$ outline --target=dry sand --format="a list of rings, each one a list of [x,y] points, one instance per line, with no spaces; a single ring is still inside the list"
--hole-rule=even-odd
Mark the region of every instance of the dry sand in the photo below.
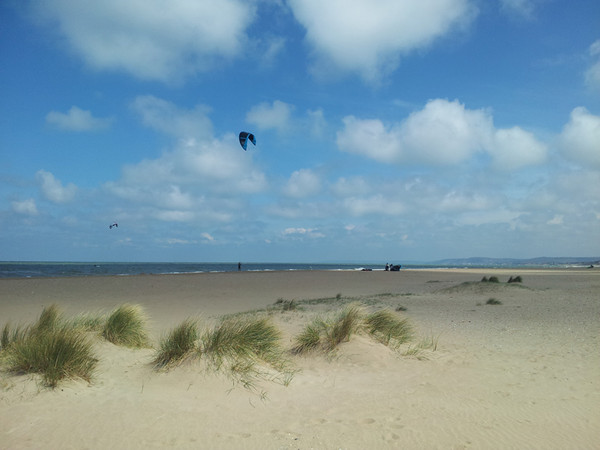
[[[395,308],[401,304],[420,336],[439,339],[437,349],[424,350],[419,357],[402,355],[359,335],[344,343],[334,359],[316,355],[291,358],[299,370],[288,386],[265,380],[252,392],[224,376],[207,373],[194,362],[158,374],[149,364],[154,351],[123,349],[98,340],[96,347],[100,361],[94,382],[67,381],[54,390],[42,388],[35,376],[0,376],[0,449],[206,448],[211,449],[380,449],[391,448],[424,449],[524,449],[600,449],[600,270],[583,270],[408,270],[397,273],[375,272],[279,272],[45,279],[0,279],[0,324],[32,322],[46,305],[56,303],[68,315],[84,312],[109,311],[122,303],[141,303],[150,317],[153,340],[187,317],[201,316],[207,321],[220,315],[267,307],[278,299],[297,300],[327,297],[362,297],[363,301]],[[307,306],[300,310],[272,315],[284,334],[284,345],[291,347],[291,338],[320,307]],[[505,282],[510,275],[522,275],[523,284],[460,286],[463,282],[480,280],[483,275],[495,275]],[[496,306],[484,304],[492,296],[503,303]]]

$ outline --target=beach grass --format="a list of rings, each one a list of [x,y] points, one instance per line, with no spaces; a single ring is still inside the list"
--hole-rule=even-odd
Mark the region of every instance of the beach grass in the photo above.
[[[237,315],[233,317],[228,317],[212,328],[207,330],[202,335],[196,352],[218,371],[226,371],[234,380],[240,382],[246,389],[254,389],[257,378],[265,378],[269,376],[265,365],[278,372],[272,379],[281,379],[283,384],[287,386],[291,380],[295,371],[291,369],[280,343],[281,333],[268,317],[244,316]]]
[[[211,358],[219,366],[223,360],[227,358],[269,361],[279,349],[279,341],[281,334],[268,318],[264,317],[254,318],[246,318],[242,316],[225,319],[212,329],[204,333],[202,337],[200,350],[201,354]]]
[[[156,355],[153,361],[154,365],[158,368],[169,366],[179,363],[187,356],[193,353],[196,348],[196,342],[198,338],[197,322],[190,319],[187,319],[169,332],[166,336],[161,339]]]
[[[352,335],[363,332],[385,345],[396,349],[402,344],[411,340],[413,336],[413,331],[412,327],[407,319],[403,319],[397,314],[389,310],[380,310],[366,315],[362,306],[354,304],[345,308],[342,312],[330,319],[316,318],[301,331],[294,339],[294,344],[291,350],[293,354],[302,354],[317,350],[321,350],[327,353],[334,352],[341,343],[349,341]]]
[[[366,328],[369,334],[384,345],[396,347],[410,340],[413,334],[412,327],[409,323],[408,319],[403,319],[389,310],[383,309],[370,314],[364,319]]]
[[[357,306],[353,305],[344,309],[337,317],[334,321],[327,323],[324,329],[324,346],[327,351],[334,350],[340,343],[349,341],[351,336],[358,331],[361,324],[362,314],[362,310]]]
[[[95,313],[85,313],[74,317],[68,320],[68,324],[73,327],[87,332],[94,332],[100,334],[102,334],[107,317],[101,314]]]
[[[62,315],[57,305],[52,303],[50,306],[43,308],[42,312],[39,317],[37,321],[33,326],[31,332],[36,333],[40,333],[53,330],[59,325],[62,319]]]
[[[146,316],[141,306],[126,304],[119,307],[109,316],[104,325],[102,332],[102,336],[111,343],[131,348],[141,348],[149,346],[149,338],[146,330],[147,322]]]
[[[321,319],[317,319],[305,326],[303,330],[295,339],[295,344],[292,349],[292,353],[297,354],[302,354],[317,349],[321,343],[321,332],[326,326]]]
[[[1,360],[3,368],[7,371],[18,374],[33,373],[41,374],[44,385],[54,388],[62,380],[66,378],[80,378],[89,382],[98,361],[93,354],[92,344],[84,332],[64,321],[57,305],[52,305],[43,309],[36,323],[30,326],[19,326],[12,328],[8,323],[4,326],[1,337]]]

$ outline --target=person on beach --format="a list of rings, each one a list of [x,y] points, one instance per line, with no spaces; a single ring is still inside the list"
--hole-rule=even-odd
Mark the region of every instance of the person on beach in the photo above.
[[[238,271],[241,271],[241,262],[238,262]]]
[[[389,263],[386,263],[385,267],[385,271],[389,271],[389,266],[390,268]]]

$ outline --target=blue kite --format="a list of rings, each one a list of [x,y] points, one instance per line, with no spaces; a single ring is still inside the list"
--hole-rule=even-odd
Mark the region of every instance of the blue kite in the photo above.
[[[240,144],[245,151],[247,150],[247,145],[248,141],[250,141],[255,145],[256,145],[256,141],[254,135],[251,133],[247,133],[249,132],[241,131],[239,135],[239,140]]]

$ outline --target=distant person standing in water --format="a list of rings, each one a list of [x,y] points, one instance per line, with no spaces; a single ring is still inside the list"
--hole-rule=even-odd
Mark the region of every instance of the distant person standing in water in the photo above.
[[[238,271],[241,271],[241,262],[238,262]]]

